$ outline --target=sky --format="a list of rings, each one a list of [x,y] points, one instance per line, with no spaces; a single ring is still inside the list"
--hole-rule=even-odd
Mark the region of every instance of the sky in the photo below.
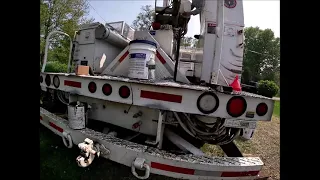
[[[140,11],[141,6],[146,5],[150,5],[154,6],[155,0],[89,0],[90,6],[90,10],[89,17],[93,17],[95,20],[104,24],[107,22],[124,21],[128,24],[131,25]],[[244,17],[245,27],[253,26],[254,27],[258,26],[262,29],[266,29],[268,28],[273,30],[276,37],[280,37],[280,0],[243,0],[244,12]],[[192,37],[200,32],[199,17],[193,16],[189,23],[187,36],[191,36]],[[157,0],[158,4],[162,4],[162,0]]]

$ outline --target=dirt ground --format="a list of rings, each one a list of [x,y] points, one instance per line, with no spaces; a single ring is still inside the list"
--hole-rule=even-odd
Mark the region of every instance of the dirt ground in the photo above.
[[[280,118],[278,117],[273,117],[272,121],[270,122],[259,122],[258,127],[255,132],[254,136],[250,143],[255,147],[254,150],[253,154],[259,156],[265,164],[263,168],[262,175],[265,175],[270,176],[270,180],[279,180],[280,178]]]

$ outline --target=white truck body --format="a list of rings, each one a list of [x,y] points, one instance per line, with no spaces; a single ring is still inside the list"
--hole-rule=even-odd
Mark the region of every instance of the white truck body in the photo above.
[[[40,88],[46,99],[49,106],[43,103],[40,108],[40,123],[61,137],[66,147],[71,148],[75,143],[81,150],[81,155],[76,159],[80,167],[88,167],[96,157],[103,157],[130,167],[134,176],[140,179],[148,179],[150,172],[175,178],[204,180],[215,179],[256,179],[264,163],[257,157],[243,157],[232,141],[238,136],[241,129],[246,128],[255,129],[257,121],[271,121],[274,101],[269,98],[246,92],[227,91],[235,75],[241,75],[243,51],[243,31],[243,18],[242,1],[233,1],[237,3],[234,7],[224,1],[216,1],[204,0],[205,4],[202,14],[200,40],[203,46],[197,55],[189,59],[198,62],[197,69],[192,72],[188,72],[185,67],[194,62],[187,62],[179,65],[179,69],[175,71],[176,62],[171,58],[175,56],[176,28],[160,29],[134,32],[134,41],[147,42],[156,45],[155,58],[155,78],[145,80],[128,78],[128,71],[130,64],[130,38],[123,36],[123,30],[113,30],[99,23],[95,23],[84,26],[76,33],[74,38],[71,42],[74,47],[71,53],[73,58],[69,60],[69,68],[73,65],[77,67],[84,66],[91,68],[92,72],[86,75],[78,75],[74,72],[60,73],[44,72],[46,61],[46,54],[40,76]],[[69,121],[77,121],[77,115],[61,117],[57,116],[54,109],[56,102],[60,102],[61,107],[70,107],[71,103],[77,103],[86,107],[86,112],[78,120],[86,118],[85,128],[70,128]],[[210,142],[219,145],[229,157],[208,157],[198,147],[197,142]],[[183,152],[182,155],[171,152],[164,136]],[[137,142],[133,139],[139,135],[148,138],[143,143]],[[198,85],[189,78],[193,76],[199,78],[202,83]],[[50,36],[55,33],[65,34],[61,32],[51,32],[47,39],[46,53],[48,49]],[[136,173],[135,169],[145,170],[145,174],[141,176]],[[103,123],[95,129],[90,123]],[[202,128],[211,130],[205,132]],[[177,77],[173,78],[176,71]]]

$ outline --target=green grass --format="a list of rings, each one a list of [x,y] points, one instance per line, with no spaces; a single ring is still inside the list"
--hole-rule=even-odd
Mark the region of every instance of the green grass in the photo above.
[[[280,101],[275,101],[273,115],[278,116],[276,117],[280,117]]]

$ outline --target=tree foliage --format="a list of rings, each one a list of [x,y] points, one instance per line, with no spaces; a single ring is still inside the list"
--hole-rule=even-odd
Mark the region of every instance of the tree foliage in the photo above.
[[[46,39],[49,33],[56,30],[66,32],[69,36],[73,37],[74,32],[78,29],[80,25],[86,23],[93,22],[93,19],[89,19],[86,17],[89,12],[89,3],[85,0],[40,0],[40,60],[42,61],[44,56],[45,44]],[[64,36],[57,35],[59,36],[52,37],[51,43],[48,55],[48,59],[58,61],[65,64],[68,60],[68,54],[70,50],[70,43],[69,39]]]
[[[141,7],[141,11],[137,16],[135,20],[133,21],[132,26],[135,30],[149,30],[154,19],[155,13],[155,12],[151,5],[146,5]]]
[[[242,82],[247,83],[250,81],[269,80],[275,81],[278,85],[280,81],[280,38],[274,36],[274,32],[270,29],[263,30],[258,27],[249,27],[245,29],[245,47],[244,62],[243,67]]]
[[[261,80],[260,82],[259,80],[258,87],[258,94],[268,97],[272,98],[273,97],[279,92],[279,88],[273,81],[265,80]]]
[[[181,40],[181,46],[188,47],[192,47],[194,42],[194,39],[191,37],[183,37]]]

